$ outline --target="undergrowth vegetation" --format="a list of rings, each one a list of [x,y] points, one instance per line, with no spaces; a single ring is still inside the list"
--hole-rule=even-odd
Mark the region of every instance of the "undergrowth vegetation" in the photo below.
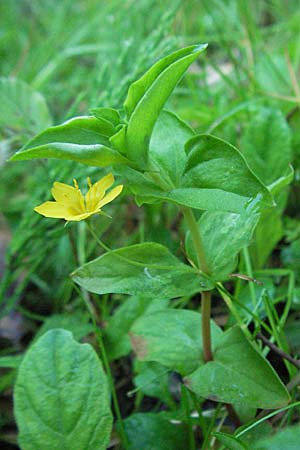
[[[99,450],[108,448],[132,450],[187,450],[204,449],[293,450],[299,449],[300,289],[300,132],[300,13],[298,1],[205,0],[159,3],[153,0],[132,1],[66,0],[57,3],[25,1],[0,3],[1,30],[0,125],[0,338],[1,448],[29,450]]]

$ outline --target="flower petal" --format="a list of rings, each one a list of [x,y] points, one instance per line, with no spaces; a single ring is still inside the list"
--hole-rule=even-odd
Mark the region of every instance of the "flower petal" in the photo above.
[[[60,204],[60,203],[49,201],[46,202],[34,208],[34,211],[46,217],[53,218],[64,218],[68,215],[69,217],[73,213],[72,209],[65,205]]]
[[[114,182],[114,177],[112,173],[109,173],[109,174],[105,176],[93,185],[90,188],[85,197],[86,206],[86,210],[89,211],[93,211],[98,208],[97,207],[99,201],[103,199],[104,196],[106,191]]]
[[[63,183],[58,182],[54,182],[53,187],[51,191],[52,195],[56,201],[67,206],[69,206],[80,213],[83,213],[85,210],[84,202],[84,198],[80,190],[72,186],[67,185]]]
[[[117,186],[110,191],[97,205],[97,209],[98,209],[110,202],[114,200],[121,192],[123,188],[123,185],[118,185],[120,186]]]
[[[97,214],[97,211],[93,211],[95,212],[90,212],[79,214],[71,214],[68,216],[64,217],[65,220],[70,221],[80,221],[85,219],[91,216],[92,215]]]

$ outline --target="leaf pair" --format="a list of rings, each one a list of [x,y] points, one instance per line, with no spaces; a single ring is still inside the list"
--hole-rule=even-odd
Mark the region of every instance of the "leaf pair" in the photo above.
[[[190,65],[206,47],[206,45],[199,46],[191,46],[178,51],[160,60],[155,64],[136,82],[131,85],[124,106],[127,114],[128,124],[123,123],[117,111],[110,108],[97,108],[92,111],[95,117],[79,117],[71,120],[59,126],[49,128],[34,138],[19,151],[12,159],[19,160],[51,157],[74,160],[88,165],[101,166],[120,164],[128,162],[121,154],[126,154],[128,159],[136,163],[141,167],[147,163],[147,156],[150,139],[154,125],[165,103],[181,77]]]
[[[201,314],[192,311],[168,309],[143,316],[135,322],[131,330],[131,341],[138,358],[143,361],[155,361],[185,376],[185,384],[200,397],[227,403],[241,404],[256,408],[270,409],[286,405],[289,400],[289,395],[274,370],[247,339],[238,327],[234,327],[224,332],[211,320],[213,361],[204,364],[202,355],[201,320]],[[172,336],[171,341],[168,336]]]

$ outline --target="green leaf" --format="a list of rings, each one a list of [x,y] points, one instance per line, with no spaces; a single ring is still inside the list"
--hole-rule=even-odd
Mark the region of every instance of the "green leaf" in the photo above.
[[[43,324],[39,329],[34,338],[34,342],[40,338],[43,335],[50,330],[57,328],[62,328],[71,332],[75,340],[79,341],[93,331],[93,327],[89,320],[88,315],[85,315],[81,312],[74,312],[71,314],[55,314],[47,318]]]
[[[291,136],[291,132],[289,127],[282,112],[277,109],[264,107],[259,110],[255,110],[255,114],[248,124],[241,141],[241,148],[246,158],[249,165],[256,175],[267,185],[272,183],[286,173],[292,160]]]
[[[121,119],[120,115],[118,111],[112,108],[102,107],[97,107],[99,108],[95,108],[91,109],[91,113],[99,120],[104,119],[112,124],[114,127],[120,124],[121,120]]]
[[[236,431],[236,433],[240,440],[242,440],[244,444],[249,446],[251,450],[255,448],[255,443],[259,442],[262,439],[268,438],[269,436],[273,435],[274,431],[273,427],[272,426],[269,421],[264,421],[253,427],[241,436],[239,436],[239,430],[243,430],[244,426],[243,426]],[[248,422],[253,423],[253,419]]]
[[[186,161],[186,155],[184,147],[187,140],[193,137],[195,133],[186,123],[181,120],[173,113],[166,111],[162,111],[159,116],[154,128],[151,138],[149,150],[149,158],[150,162],[159,173],[159,177],[163,178],[171,187],[180,186],[180,180],[184,170]]]
[[[125,300],[112,316],[108,319],[106,327],[103,331],[105,340],[106,350],[110,359],[113,360],[129,354],[131,350],[130,340],[128,334],[129,331],[134,322],[144,314],[167,308],[168,300],[159,298],[150,298],[146,293],[142,292],[134,296],[131,296]]]
[[[128,186],[135,196],[135,200],[139,206],[146,204],[160,203],[166,201],[174,204],[188,206],[196,209],[212,211],[226,211],[234,213],[243,213],[247,207],[247,202],[251,201],[242,196],[219,189],[183,188],[174,188],[169,187],[165,190],[158,185],[161,181],[159,174],[156,173],[154,178],[153,173],[141,173],[127,166],[119,166],[117,172],[125,178]]]
[[[248,124],[241,140],[241,147],[246,158],[249,164],[252,169],[268,187],[275,199],[277,205],[275,210],[267,211],[263,213],[258,225],[255,236],[255,241],[252,247],[251,251],[258,267],[263,267],[267,259],[278,242],[282,237],[282,221],[281,216],[286,204],[288,196],[287,189],[282,189],[292,182],[294,173],[292,168],[289,165],[292,160],[291,131],[287,122],[284,116],[279,109],[263,107],[258,110],[255,108],[253,117]]]
[[[238,404],[233,404],[233,407],[239,418],[242,424],[249,422],[254,420],[255,417],[257,412],[257,408],[245,405],[246,404],[240,403],[236,403]]]
[[[270,304],[275,304],[276,294],[276,287],[272,278],[267,276],[259,275],[259,280],[262,284],[253,283],[251,290],[250,283],[247,283],[242,286],[239,292],[238,302],[236,305],[236,309],[239,315],[243,318],[245,322],[251,322],[253,318],[252,312],[257,316],[261,318],[266,318],[266,312],[264,304],[264,298],[267,294],[268,300],[272,303]],[[255,309],[253,303],[253,292],[255,293],[256,302]],[[235,320],[232,316],[232,322],[235,323]]]
[[[267,206],[273,206],[272,198],[268,190],[250,169],[245,159],[238,149],[223,140],[210,135],[200,135],[191,139],[186,145],[188,156],[184,176],[181,185],[182,187],[197,188],[204,189],[208,191],[216,189],[240,196],[244,198],[245,205],[252,199],[261,199]],[[223,201],[227,202],[225,196]]]
[[[151,413],[138,413],[130,416],[124,421],[125,429],[129,439],[129,445],[128,450],[187,450],[188,435],[186,426],[182,423],[176,424],[173,423],[166,418],[164,413],[157,414]]]
[[[165,194],[160,193],[150,194],[150,198],[163,200],[180,205],[188,206],[196,209],[212,211],[226,211],[236,213],[240,213],[244,212],[250,199],[244,197],[231,192],[227,192],[221,189],[199,188],[187,187],[189,188],[183,188],[175,189]],[[139,198],[144,204],[146,196],[139,196]]]
[[[0,367],[3,368],[18,368],[23,358],[23,357],[22,353],[21,355],[17,355],[7,356],[0,357]]]
[[[159,398],[163,402],[168,405],[168,404],[173,405],[173,401],[171,395],[169,386],[170,384],[170,378],[169,369],[156,362],[148,362],[136,361],[135,367],[135,371],[137,371],[137,374],[134,378],[134,383],[138,390],[148,396],[153,397]]]
[[[226,278],[234,269],[237,263],[237,255],[243,248],[249,245],[255,228],[259,218],[257,213],[250,209],[241,214],[236,214],[224,212],[206,212],[202,214],[198,224],[202,238],[204,250],[211,276],[214,280],[220,281]],[[189,232],[186,239],[186,247],[188,255],[196,264],[197,258],[192,240]]]
[[[109,131],[110,124],[107,125],[95,118],[96,117],[78,117],[70,120],[61,125],[48,128],[30,141],[18,152],[10,159],[15,160],[24,160],[38,158],[56,158],[66,160],[72,160],[89,165],[104,167],[110,165],[127,163],[127,159],[114,150],[108,147],[109,142],[106,135]]]
[[[288,94],[292,95],[293,92],[290,75],[288,68],[286,57],[284,51],[275,53],[275,51],[270,52],[266,50],[258,53],[255,66],[255,78],[262,91],[274,95],[274,93],[286,96]]]
[[[14,385],[17,373],[17,369],[12,369],[0,377],[0,393],[10,388]]]
[[[191,373],[198,367],[203,364],[203,354],[201,330],[201,314],[187,310],[181,310],[169,309],[167,310],[145,315],[136,321],[132,327],[130,336],[133,348],[139,360],[144,361],[156,361],[163,365],[184,375]],[[220,328],[211,320],[211,327],[213,348],[216,346],[222,335]]]
[[[5,127],[9,128],[20,134],[26,133],[23,139],[26,139],[26,135],[32,135],[51,125],[52,120],[44,97],[29,86],[29,85],[22,81],[14,78],[4,78],[0,78],[0,128]]]
[[[290,243],[282,248],[280,258],[281,256],[281,262],[283,265],[283,267],[288,268],[295,271],[299,274],[300,266],[300,238],[296,239],[295,239]]]
[[[250,248],[253,261],[255,261],[255,268],[258,269],[263,267],[276,245],[283,236],[283,227],[281,213],[277,208],[271,210],[269,209],[263,210],[260,219],[256,228],[253,243]]]
[[[286,174],[281,176],[268,186],[268,188],[273,196],[277,196],[278,198],[278,194],[283,190],[283,188],[287,186],[293,181],[294,177],[294,170],[292,166],[289,166],[288,170],[287,168]],[[282,205],[280,205],[282,210],[284,208],[285,204],[285,203]]]
[[[256,202],[258,207],[261,203],[273,206],[271,195],[267,188],[262,184],[249,168],[244,158],[238,150],[226,142],[210,135],[200,135],[188,140],[187,147],[190,152],[187,158],[184,172],[179,183],[179,187],[175,187],[165,175],[167,170],[158,169],[142,173],[128,167],[119,167],[119,172],[126,178],[128,186],[136,196],[137,205],[166,201],[202,210],[215,211],[225,211],[233,213],[244,213],[247,208],[252,208]],[[171,170],[171,163],[169,163],[168,174]]]
[[[185,295],[191,295],[202,290],[212,289],[212,283],[205,278],[195,269],[181,262],[169,252],[167,248],[159,244],[153,243],[143,243],[111,251],[84,265],[75,271],[72,275],[74,281],[87,290],[98,294],[113,293],[117,293],[134,295],[137,292],[145,292],[150,296],[157,296],[160,298],[172,298]]]
[[[162,59],[155,64],[137,81],[130,86],[124,105],[129,119],[126,135],[127,149],[127,154],[129,158],[140,163],[146,163],[149,143],[153,128],[158,117],[165,103],[188,67],[198,58],[199,54],[205,50],[207,45],[200,45],[190,46],[175,52]]]
[[[51,450],[55,449],[90,450],[105,450],[109,441],[112,425],[112,415],[110,410],[108,385],[101,363],[92,347],[88,344],[78,344],[72,337],[71,333],[60,329],[56,329],[48,332],[39,339],[27,352],[20,366],[14,393],[15,413],[19,430],[19,442],[22,450]]]
[[[216,432],[212,433],[222,444],[226,446],[226,449],[231,450],[249,450],[249,447],[247,446],[240,440],[234,436],[223,432]]]
[[[277,432],[276,434],[267,438],[262,439],[257,442],[253,443],[253,450],[299,450],[300,434],[300,428],[298,424],[297,426],[293,426],[289,427],[282,431]]]
[[[266,409],[278,408],[286,405],[289,401],[289,395],[287,391],[274,370],[270,365],[247,339],[239,328],[235,327],[227,331],[217,345],[214,354],[214,360],[199,368],[185,379],[187,386],[199,396],[227,403],[240,403],[257,408]]]

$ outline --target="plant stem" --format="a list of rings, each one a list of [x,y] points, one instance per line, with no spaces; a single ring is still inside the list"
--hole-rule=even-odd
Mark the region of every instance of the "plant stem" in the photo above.
[[[244,261],[245,261],[246,272],[249,277],[253,279],[253,274],[251,261],[249,252],[247,247],[244,247],[243,250]],[[249,283],[250,294],[251,296],[253,306],[256,310],[256,303],[257,303],[255,287],[253,284],[254,283]]]
[[[207,362],[213,359],[211,347],[211,331],[210,327],[211,305],[211,291],[202,291],[201,294],[201,303],[202,331],[203,353],[204,361]]]
[[[259,332],[256,334],[256,338],[260,339],[263,343],[269,347],[272,351],[276,353],[280,356],[288,361],[292,364],[299,369],[300,369],[300,360],[294,358],[286,352],[280,348],[278,347],[263,335],[263,334]]]
[[[90,222],[88,221],[86,221],[86,223],[87,227],[91,234],[94,238],[100,247],[102,247],[106,252],[111,251],[111,249],[104,243],[99,239],[92,226]]]
[[[205,363],[213,359],[211,347],[211,331],[210,327],[211,305],[211,291],[201,291],[201,309],[202,331],[202,335],[203,355]],[[209,274],[209,269],[206,258],[203,244],[198,224],[191,209],[186,207],[183,210],[186,221],[188,225],[195,248],[197,257],[198,266],[203,273]]]
[[[184,216],[191,234],[192,239],[195,247],[198,265],[199,267],[204,273],[209,274],[209,270],[207,262],[201,236],[198,225],[191,208],[185,207],[183,210]]]

